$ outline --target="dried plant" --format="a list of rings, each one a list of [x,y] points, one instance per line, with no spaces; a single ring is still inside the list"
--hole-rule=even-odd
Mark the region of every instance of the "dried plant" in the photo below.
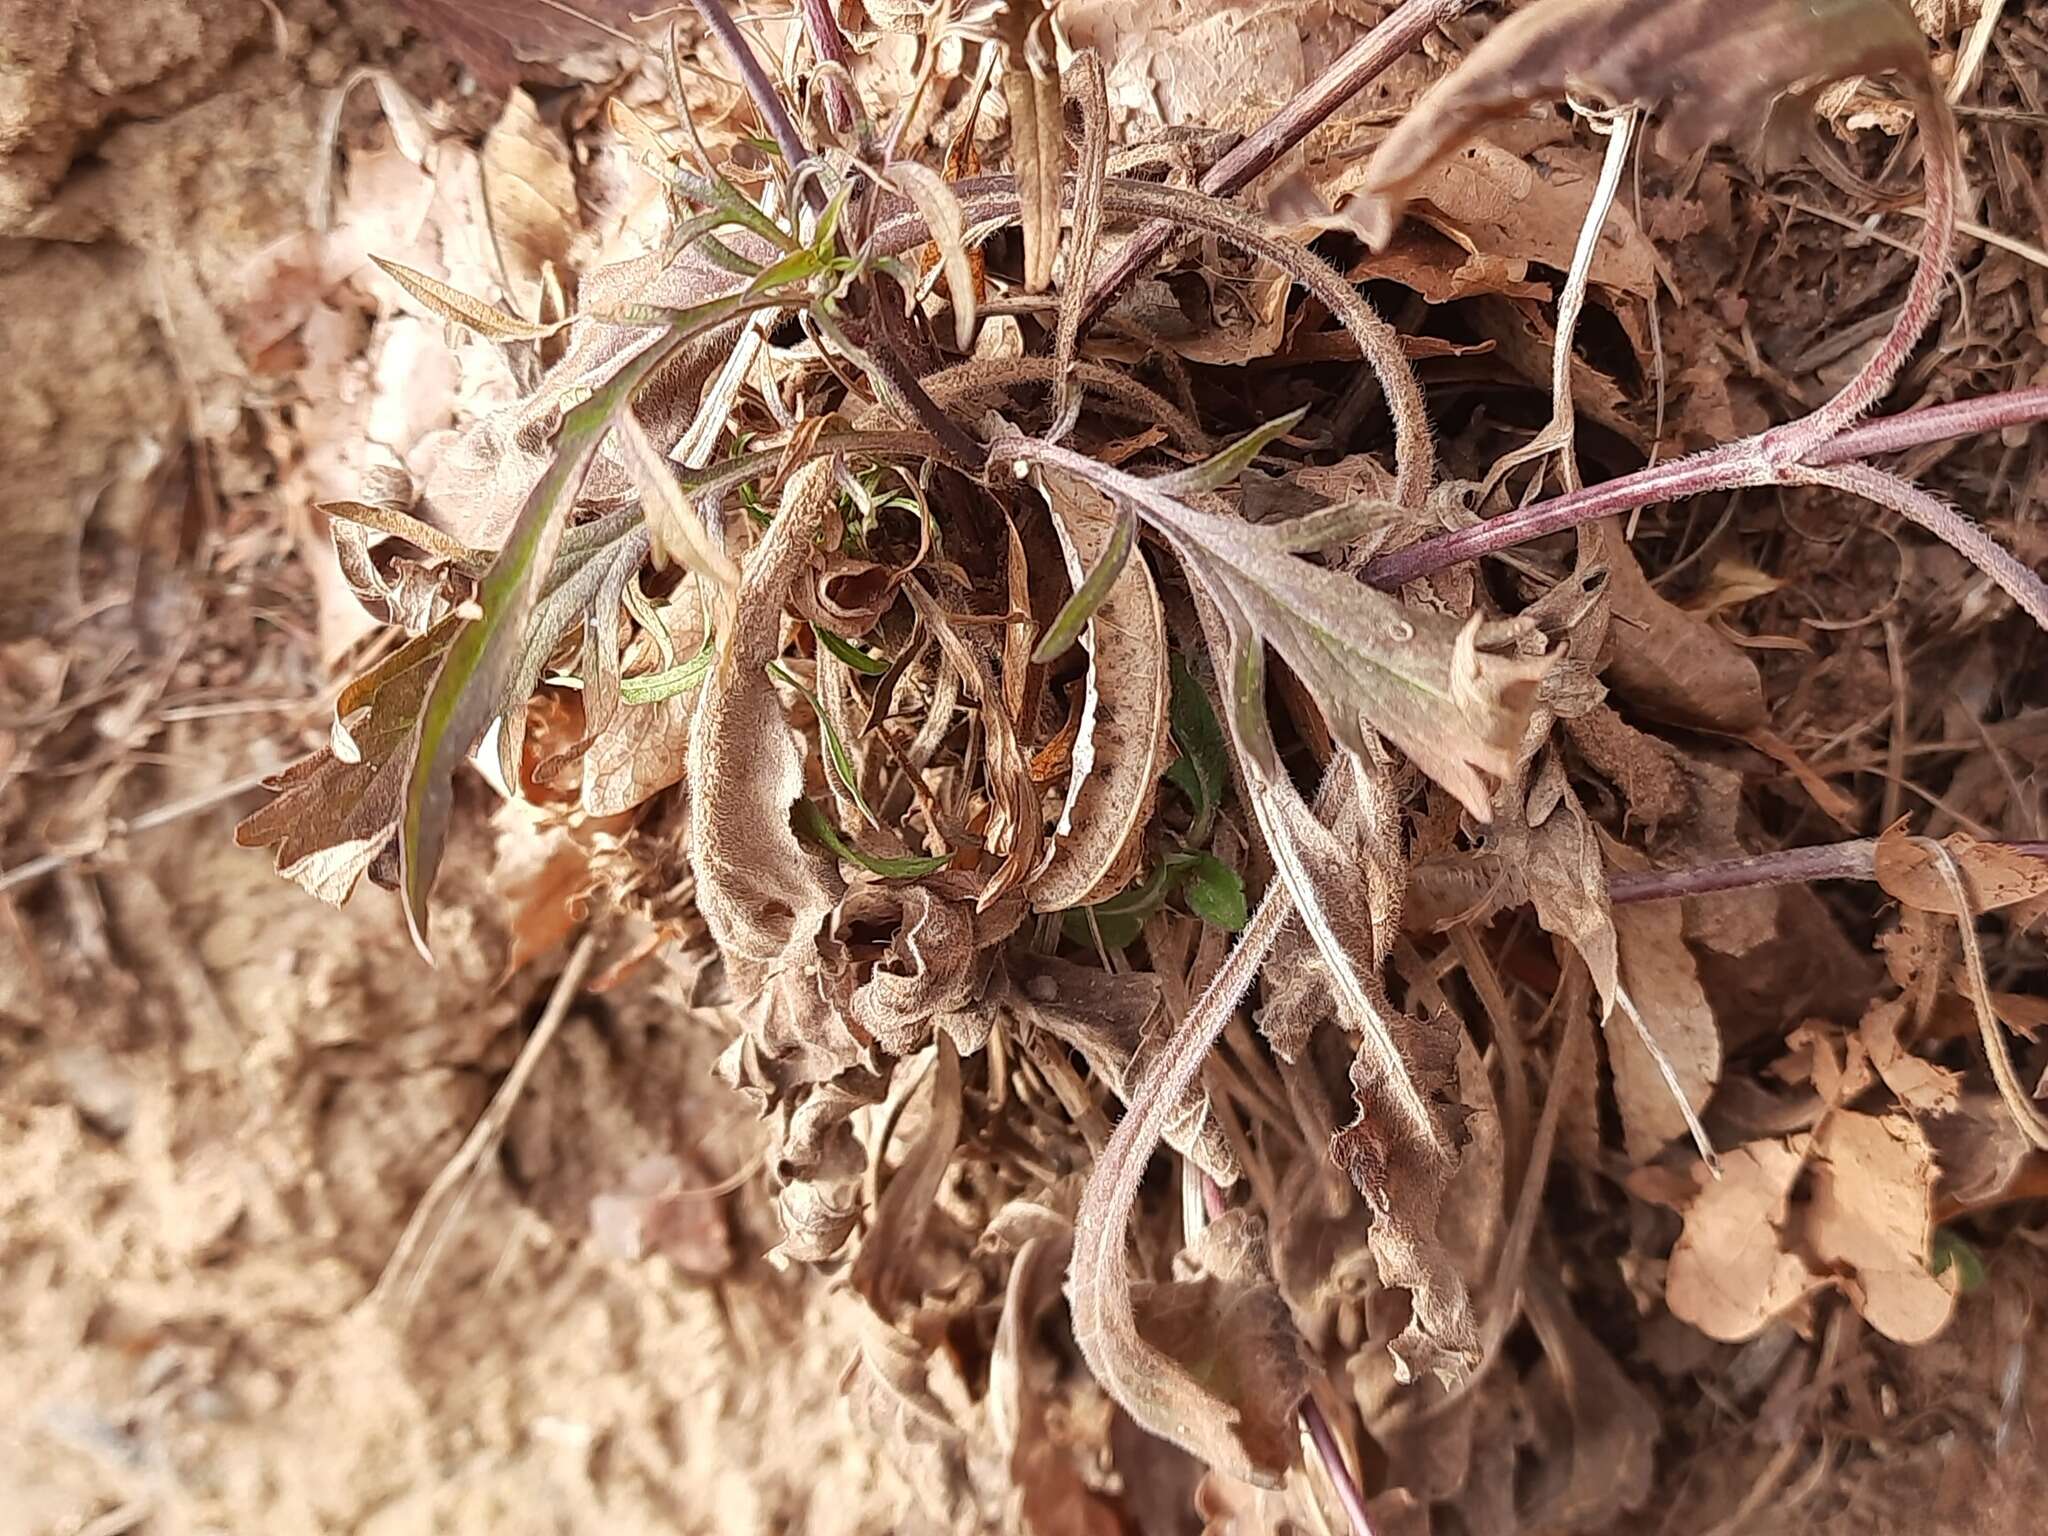
[[[747,1024],[720,1069],[771,1121],[785,1257],[838,1263],[877,1319],[852,1381],[857,1413],[901,1442],[937,1507],[958,1514],[981,1473],[961,1403],[928,1380],[921,1309],[979,1296],[1000,1313],[984,1411],[1011,1468],[1082,1506],[1095,1495],[1020,1440],[1048,1388],[1020,1362],[1062,1266],[1074,1341],[1098,1384],[1139,1424],[1240,1483],[1278,1487],[1308,1441],[1355,1529],[1367,1520],[1335,1426],[1311,1396],[1337,1349],[1319,1317],[1349,1285],[1405,1298],[1359,1374],[1441,1382],[1451,1412],[1513,1321],[1564,1093],[1593,1093],[1568,1011],[1597,996],[1629,1155],[1647,1163],[1699,1121],[1722,1065],[1712,1012],[1675,925],[1632,906],[1676,894],[1884,871],[1866,846],[1654,872],[1594,823],[1567,771],[1619,636],[1604,547],[1589,529],[1570,576],[1514,612],[1466,564],[1544,535],[1671,499],[1756,486],[1821,486],[1862,498],[1943,538],[2045,628],[2048,588],[1977,526],[1867,455],[2048,414],[2040,389],[1865,425],[1940,305],[1962,175],[1952,122],[1901,2],[1539,0],[1499,26],[1380,142],[1363,178],[1356,227],[1389,241],[1408,195],[1484,121],[1574,93],[1652,111],[1688,149],[1799,115],[1814,89],[1850,74],[1889,74],[1914,104],[1926,172],[1925,242],[1889,336],[1833,398],[1797,421],[1582,490],[1572,417],[1572,329],[1630,140],[1617,132],[1557,320],[1552,429],[1519,457],[1562,452],[1567,494],[1478,520],[1440,476],[1426,399],[1402,337],[1330,263],[1232,195],[1462,4],[1407,0],[1298,103],[1206,168],[1116,175],[1104,64],[1084,51],[1059,75],[1045,6],[1016,0],[968,23],[1008,108],[1011,172],[981,176],[904,153],[911,107],[878,135],[829,6],[802,6],[832,141],[813,141],[718,0],[696,2],[767,128],[766,174],[750,197],[721,166],[662,151],[674,231],[662,254],[587,280],[574,317],[534,323],[392,266],[416,302],[508,349],[564,346],[527,401],[480,425],[416,508],[365,501],[334,513],[423,557],[404,646],[341,693],[330,750],[288,771],[238,834],[320,898],[343,901],[364,872],[396,888],[422,954],[461,763],[484,742],[513,795],[577,775],[609,815],[672,798],[693,901]],[[1333,495],[1303,408],[1264,422],[1170,367],[1160,388],[1086,350],[1101,316],[1178,238],[1213,240],[1306,294],[1372,379],[1390,452]],[[1527,903],[1557,941],[1565,1022],[1537,1129],[1527,1052],[1474,934],[1496,912]],[[1937,844],[1913,899],[1959,915],[1982,907],[1989,873]],[[1172,1278],[1142,1197],[1162,1144],[1187,1174]],[[1562,1373],[1600,1349],[1543,1285],[1527,1314]],[[1490,1069],[1423,939],[1445,927],[1496,1046]],[[2025,1107],[1977,958],[1969,971],[1999,1087],[2038,1144],[2040,1116]],[[889,1141],[923,1063],[931,1086],[922,1139],[889,1174]],[[720,375],[743,336],[787,318],[803,345]],[[575,726],[537,762],[528,711],[575,694]],[[1034,354],[979,349],[996,320],[1033,320]],[[2019,850],[2004,905],[2041,898],[2040,861]],[[1779,1180],[1792,1153],[1741,1152],[1740,1179]],[[1635,745],[1692,796],[1709,779]],[[970,1155],[990,1164],[971,1194],[948,1180]]]

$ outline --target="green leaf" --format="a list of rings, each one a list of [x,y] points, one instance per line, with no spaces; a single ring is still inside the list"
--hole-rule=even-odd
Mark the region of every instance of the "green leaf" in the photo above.
[[[1119,503],[1116,523],[1103,554],[1086,575],[1039,642],[1030,660],[1042,666],[1056,659],[1075,643],[1087,623],[1105,602],[1134,549],[1137,524],[1136,512],[1128,503]]]
[[[1264,448],[1299,424],[1307,415],[1308,407],[1304,406],[1248,432],[1200,463],[1155,479],[1151,483],[1156,489],[1177,497],[1219,490],[1234,483]]]
[[[1180,874],[1180,864],[1174,859],[1164,860],[1141,885],[1091,907],[1067,909],[1061,926],[1066,937],[1080,947],[1093,949],[1098,935],[1104,950],[1122,950],[1137,938],[1147,920],[1162,908]]]
[[[1934,1232],[1930,1270],[1937,1278],[1952,1266],[1956,1269],[1959,1290],[1965,1294],[1979,1289],[1987,1282],[1988,1274],[1984,1261],[1978,1249],[1949,1227],[1940,1227]]]
[[[769,669],[772,674],[799,692],[809,704],[818,722],[825,756],[836,778],[853,804],[870,826],[879,828],[881,824],[859,790],[857,769],[843,740],[815,693],[778,662],[770,662]]]
[[[1229,763],[1223,729],[1216,717],[1206,691],[1179,652],[1171,658],[1170,728],[1180,756],[1166,776],[1191,801],[1196,822],[1189,835],[1190,843],[1203,843],[1229,788]]]
[[[1186,864],[1181,896],[1192,913],[1204,921],[1231,933],[1241,932],[1247,924],[1249,916],[1242,875],[1211,854],[1205,852],[1193,856]]]
[[[889,662],[872,655],[852,642],[814,623],[811,627],[819,643],[837,659],[861,675],[875,677],[885,675],[889,669]]]
[[[946,867],[954,857],[951,853],[923,856],[889,857],[868,854],[843,837],[818,805],[805,798],[797,803],[798,828],[821,843],[836,855],[884,878],[897,879],[918,878]]]
[[[428,958],[428,900],[445,846],[455,771],[502,704],[505,686],[518,661],[528,622],[563,539],[567,516],[617,412],[627,407],[642,383],[694,337],[738,312],[742,296],[733,295],[684,311],[678,322],[562,418],[553,459],[527,498],[496,560],[480,583],[476,600],[481,616],[463,625],[437,670],[423,708],[399,826],[401,889],[409,930],[422,955]]]

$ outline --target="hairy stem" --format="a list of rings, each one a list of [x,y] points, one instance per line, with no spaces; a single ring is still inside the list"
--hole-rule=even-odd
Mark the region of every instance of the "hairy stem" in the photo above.
[[[1342,56],[1323,77],[1296,95],[1272,118],[1216,163],[1199,183],[1201,191],[1215,197],[1229,197],[1273,165],[1349,99],[1417,45],[1434,28],[1469,8],[1474,0],[1405,0]],[[1084,330],[1124,286],[1156,260],[1179,227],[1168,218],[1147,223],[1090,284],[1082,310],[1081,326]]]
[[[1366,581],[1390,589],[1464,561],[1480,558],[1585,523],[1657,503],[1756,484],[1756,437],[1657,465],[1589,488],[1541,501],[1468,528],[1441,535],[1376,558],[1363,569]],[[1823,468],[1853,462],[1870,453],[1896,451],[1959,436],[2048,420],[2048,387],[2037,387],[1922,409],[1848,430],[1815,449],[1806,466]]]
[[[1625,904],[1681,898],[1722,892],[1834,880],[1876,880],[1876,840],[1858,839],[1839,843],[1796,848],[1680,869],[1611,873],[1607,885],[1611,903]],[[2048,862],[2048,842],[2017,841],[1995,845]]]
[[[721,0],[692,0],[698,12],[733,61],[763,121],[792,174],[811,155],[773,84]],[[824,190],[812,180],[809,195],[815,207],[824,206]]]

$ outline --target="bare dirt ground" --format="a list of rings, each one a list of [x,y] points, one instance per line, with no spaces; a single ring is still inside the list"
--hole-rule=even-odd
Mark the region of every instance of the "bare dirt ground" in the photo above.
[[[366,435],[403,454],[509,386],[346,288],[332,241],[308,235],[309,193],[324,176],[345,212],[409,173],[363,87],[326,143],[330,94],[364,64],[446,111],[437,133],[473,144],[500,118],[407,14],[377,0],[0,0],[0,1073],[0,1534],[883,1532],[942,1528],[892,1446],[848,1417],[846,1386],[868,1310],[838,1279],[766,1258],[784,1234],[759,1168],[769,1133],[711,1067],[742,1026],[702,978],[702,930],[612,925],[471,1199],[394,1273],[410,1219],[514,1065],[583,932],[582,886],[565,895],[555,829],[467,781],[435,910],[437,967],[420,964],[387,892],[320,904],[230,838],[262,775],[325,743],[343,656],[364,639],[312,505],[352,494]],[[1655,1468],[1627,1513],[1587,1489],[1526,1530],[2024,1532],[2048,1496],[2048,1261],[2039,1159],[1981,1139],[1952,1151],[1981,1197],[1937,1200],[1979,1272],[1932,1343],[1894,1344],[1845,1302],[1798,1308],[1739,1344],[1714,1342],[1662,1307],[1677,1175],[1602,1151],[1592,1127],[1550,1193],[1543,1260],[1635,1384],[1611,1402],[1657,1420],[1582,1439],[1552,1483],[1620,1479],[1626,1457]],[[1776,726],[1860,802],[1829,823],[1794,773],[1775,776],[1745,825],[1787,843],[1917,815],[1936,836],[1963,829],[2039,839],[2048,754],[2041,648],[1956,557],[1796,491],[1646,523],[1644,566],[1686,569],[1685,604],[1748,635]],[[1845,204],[1824,179],[1771,201],[1712,158],[1676,191],[1661,174],[1630,228],[1662,242],[1669,399],[1640,372],[1628,323],[1603,310],[1587,349],[1612,360],[1580,399],[1601,454],[1625,460],[1668,406],[1671,446],[1695,447],[1818,401],[1875,329],[1842,339],[1829,316],[1877,305],[1911,258],[1815,212]],[[2030,231],[2020,249],[1971,246],[1965,290],[1901,388],[1911,401],[2048,378],[2042,16],[2024,4],[1979,67],[2000,120],[1971,145],[1980,224]],[[1768,946],[1737,959],[1696,945],[1722,1039],[1758,1080],[1801,1020],[1856,1019],[1884,973],[1870,901],[1788,892]],[[1093,1478],[1088,1530],[1244,1532],[1316,1527],[1211,1486],[1194,1514],[1195,1463],[1163,1448]],[[2039,427],[1923,450],[1917,465],[1943,493],[1989,508],[2024,563],[2048,561]],[[1548,343],[1505,308],[1518,282],[1473,251],[1426,380],[1452,390],[1532,346],[1541,380]],[[1514,1387],[1459,1433],[1540,1448],[1546,1417],[1597,1422],[1603,1383],[1539,1373],[1526,1338],[1508,1344]],[[1419,1490],[1377,1507],[1388,1531],[1422,1530],[1475,1464],[1467,1444],[1434,1493],[1414,1429],[1364,1454],[1363,1482]],[[1060,1445],[1126,1446],[1140,1432],[1085,1382],[1056,1407]],[[658,1240],[608,1241],[592,1206],[644,1182],[670,1191]],[[2039,932],[1998,939],[1991,984],[2039,1023]],[[1146,94],[1170,123],[1214,99],[1137,64],[1111,79],[1118,110]],[[1960,1072],[1976,1047],[1966,1003],[1929,993],[1929,1049]],[[1509,983],[1548,987],[1557,969],[1526,927],[1500,931]],[[1779,1134],[1764,1095],[1736,1095],[1715,1128]],[[439,369],[420,418],[391,421],[392,379]],[[1758,751],[1688,734],[1697,761],[1774,774]],[[1408,101],[1453,51],[1439,38],[1377,105]],[[1924,18],[1951,68],[1978,7]],[[450,216],[426,205],[390,217],[394,249]],[[1095,6],[1071,30],[1101,47],[1119,34]],[[1577,215],[1536,241],[1562,266]],[[967,1310],[992,1330],[1001,1292]],[[616,190],[588,172],[585,203]]]

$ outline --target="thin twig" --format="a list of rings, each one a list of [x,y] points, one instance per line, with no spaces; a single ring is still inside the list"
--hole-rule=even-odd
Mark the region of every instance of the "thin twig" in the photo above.
[[[1580,491],[1571,492],[1380,556],[1364,567],[1364,578],[1377,587],[1391,589],[1435,572],[1590,522],[1660,502],[1673,501],[1749,483],[1739,463],[1755,438],[1653,466]],[[1805,467],[1829,467],[1856,461],[1870,454],[1895,451],[1972,434],[2048,421],[2048,387],[2037,387],[1920,409],[1849,430],[1814,451]]]
[[[1720,892],[1836,880],[1875,881],[1875,839],[1859,839],[1832,844],[1802,847],[1673,870],[1613,873],[1607,882],[1610,903],[1625,904],[1696,896]],[[1993,846],[2048,862],[2048,842],[2000,841]]]
[[[394,1292],[445,1203],[447,1212],[434,1231],[429,1250],[416,1266],[397,1304],[396,1321],[402,1324],[428,1280],[443,1244],[456,1227],[475,1189],[478,1174],[503,1137],[513,1108],[581,990],[598,948],[597,934],[587,930],[571,953],[549,997],[541,1017],[502,1084],[460,1148],[436,1176],[415,1209],[366,1303],[374,1307],[390,1306]]]
[[[1339,1502],[1345,1512],[1354,1536],[1375,1536],[1375,1529],[1360,1490],[1352,1476],[1332,1429],[1312,1393],[1302,1401],[1299,1416],[1335,1489]]]
[[[257,771],[147,810],[128,820],[110,825],[107,841],[145,831],[209,810],[261,785],[279,771],[273,767]],[[98,848],[42,854],[0,874],[0,894],[103,851],[104,843]]]
[[[1242,189],[1331,116],[1336,109],[1414,48],[1429,32],[1469,8],[1474,0],[1405,0],[1331,66],[1325,75],[1296,95],[1277,114],[1217,162],[1199,182],[1201,192],[1225,198]],[[1124,286],[1154,262],[1173,237],[1178,225],[1162,218],[1144,225],[1090,285],[1082,311],[1082,329],[1092,322]]]
[[[811,156],[778,92],[721,0],[692,0],[698,12],[733,61],[771,137],[775,140],[792,176]],[[816,209],[825,206],[825,192],[813,177],[806,181],[806,194]]]

